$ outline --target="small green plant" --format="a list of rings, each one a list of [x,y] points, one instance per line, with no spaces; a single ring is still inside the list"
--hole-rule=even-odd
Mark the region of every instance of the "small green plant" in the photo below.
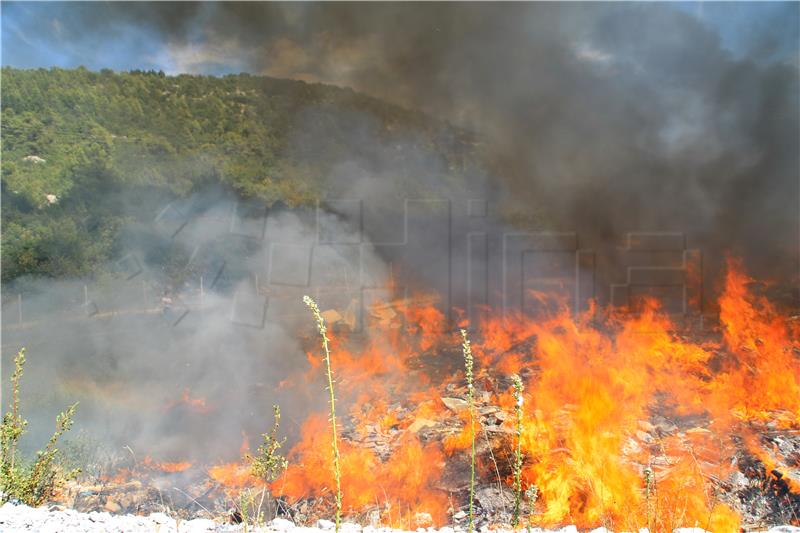
[[[471,348],[471,344],[465,329],[461,329],[462,343],[462,350],[465,362],[465,376],[467,384],[467,399],[470,418],[471,442],[471,467],[470,490],[469,501],[468,524],[467,532],[472,533],[474,526],[474,503],[475,481],[476,448],[475,439],[475,426],[473,371],[473,365],[474,361]]]
[[[651,467],[648,465],[644,470],[645,494],[646,520],[648,529],[652,530],[651,517],[651,496],[653,492],[655,479],[654,478],[654,473]]]
[[[526,491],[526,495],[528,499],[529,510],[528,514],[527,529],[528,533],[531,533],[531,525],[533,517],[535,513],[535,505],[538,499],[538,488],[534,485],[530,485]]]
[[[315,319],[318,330],[322,340],[322,346],[326,367],[326,372],[328,383],[331,428],[332,430],[332,451],[336,493],[335,496],[335,531],[338,533],[340,527],[342,504],[342,499],[340,475],[339,456],[335,410],[334,382],[332,373],[330,351],[326,325],[318,306],[314,300],[309,296],[304,296],[303,301],[312,312]]]
[[[252,507],[253,501],[253,496],[249,490],[243,490],[239,496],[239,507],[242,520],[243,528],[244,533],[248,533],[249,512],[249,508]]]
[[[276,480],[287,467],[288,463],[284,456],[279,453],[286,439],[279,439],[278,435],[280,424],[281,413],[279,405],[273,405],[273,411],[274,419],[272,428],[269,433],[262,434],[263,441],[256,451],[255,456],[249,456],[245,457],[250,463],[250,471],[253,476],[268,483]],[[249,489],[243,490],[239,495],[238,509],[241,516],[244,532],[247,533],[250,522],[257,527],[264,522],[264,514],[262,510],[268,488],[264,487],[260,492],[260,499],[256,505],[256,497],[253,491]]]
[[[248,533],[251,521],[253,526],[257,528],[265,523],[264,516],[262,509],[266,494],[266,489],[260,490],[260,500],[258,504],[256,502],[256,497],[254,493],[251,489],[246,489],[240,492],[238,506],[244,533]]]
[[[515,503],[513,513],[512,524],[515,528],[519,525],[522,494],[522,484],[521,473],[523,461],[521,446],[523,412],[522,408],[523,404],[523,400],[522,393],[524,389],[522,381],[518,375],[514,375],[512,379],[513,383],[513,393],[515,401],[516,427],[516,443],[513,468],[514,481]]]
[[[263,441],[257,450],[256,455],[251,458],[251,471],[252,475],[267,482],[271,482],[278,478],[288,465],[287,460],[280,453],[280,449],[285,442],[285,439],[279,439],[277,435],[279,430],[281,413],[279,405],[273,405],[274,422],[271,431],[262,435]]]
[[[44,449],[37,452],[35,460],[28,465],[19,457],[17,448],[20,438],[26,431],[27,421],[20,415],[19,398],[19,383],[22,376],[25,359],[23,347],[16,355],[14,361],[15,368],[11,378],[12,395],[10,411],[4,414],[0,428],[0,501],[6,502],[14,498],[30,506],[40,506],[52,497],[56,489],[62,482],[77,476],[79,468],[65,473],[56,462],[59,451],[57,445],[59,438],[72,427],[77,402],[56,417],[56,429]]]

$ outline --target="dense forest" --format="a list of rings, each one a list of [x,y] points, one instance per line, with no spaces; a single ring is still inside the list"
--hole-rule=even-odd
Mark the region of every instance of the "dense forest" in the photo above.
[[[182,75],[169,77],[162,72],[125,72],[52,69],[23,70],[2,68],[2,280],[6,282],[27,274],[55,277],[93,275],[118,254],[119,233],[136,218],[172,198],[183,198],[211,186],[269,205],[279,201],[289,206],[313,203],[329,192],[331,171],[346,161],[357,160],[361,167],[373,165],[384,175],[396,172],[395,180],[408,180],[407,190],[420,191],[413,175],[423,165],[442,174],[441,179],[457,181],[471,163],[473,144],[470,135],[445,123],[349,90],[330,86],[241,74],[221,77]]]

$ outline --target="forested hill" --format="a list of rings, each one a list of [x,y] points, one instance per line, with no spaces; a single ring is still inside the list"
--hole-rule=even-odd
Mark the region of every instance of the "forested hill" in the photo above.
[[[214,186],[270,204],[279,200],[291,206],[312,202],[328,192],[328,176],[347,161],[357,161],[360,169],[373,167],[385,177],[395,171],[397,181],[412,180],[423,164],[428,172],[440,172],[444,180],[459,180],[472,146],[468,136],[447,124],[357,93],[349,89],[241,74],[218,77],[182,75],[171,77],[159,72],[124,72],[52,69],[24,70],[2,68],[2,275],[5,282],[27,273],[59,277],[91,274],[115,256],[120,229],[145,210],[130,209],[136,203],[146,206],[148,197],[160,202]],[[409,181],[409,191],[419,186]]]

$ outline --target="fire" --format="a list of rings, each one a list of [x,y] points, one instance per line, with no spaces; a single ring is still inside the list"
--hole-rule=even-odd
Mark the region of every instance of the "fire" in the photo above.
[[[182,472],[190,468],[194,465],[189,461],[168,462],[159,462],[155,461],[149,456],[145,456],[142,463],[145,467],[161,471],[167,473],[175,473]]]
[[[167,411],[175,408],[179,406],[183,406],[187,408],[191,411],[200,414],[206,414],[210,412],[211,408],[204,397],[192,397],[191,392],[188,388],[183,390],[179,399],[168,402],[164,409]]]
[[[749,452],[773,469],[772,456],[760,446],[752,425],[769,422],[784,428],[800,426],[800,371],[797,326],[789,323],[765,297],[754,294],[739,264],[731,260],[719,302],[720,328],[688,339],[653,300],[643,300],[634,315],[592,308],[576,316],[559,301],[537,293],[545,311],[538,317],[491,316],[473,328],[473,348],[476,358],[476,397],[487,413],[495,413],[496,450],[509,449],[515,432],[514,400],[505,384],[512,373],[525,380],[521,437],[524,487],[536,487],[538,498],[530,524],[547,527],[568,523],[587,528],[606,525],[613,530],[636,530],[644,526],[655,532],[696,525],[715,532],[739,531],[740,517],[716,495],[708,481],[710,475],[722,480],[732,473],[736,444],[731,435],[742,435]],[[431,297],[379,304],[365,338],[352,339],[340,329],[331,337],[335,378],[344,514],[378,508],[384,523],[411,527],[419,513],[428,513],[436,524],[447,523],[463,495],[449,493],[444,479],[451,465],[466,464],[472,436],[469,411],[462,404],[465,391],[457,349],[459,342]],[[334,479],[328,415],[314,412],[302,423],[299,439],[288,453],[289,469],[269,486],[274,495],[293,501],[305,498],[332,498]],[[215,465],[208,470],[210,477],[229,489],[255,485],[245,462]],[[280,388],[301,387],[322,390],[319,353],[308,349],[308,370],[282,380]],[[696,427],[666,433],[656,429],[668,419],[689,416],[698,421]],[[512,485],[508,468],[479,464],[479,475],[484,482],[503,472],[505,485]],[[426,429],[446,428],[442,439],[424,439]],[[475,436],[489,444],[488,431],[476,423]],[[200,407],[186,392],[181,402]],[[182,468],[185,463],[162,463],[162,468]]]
[[[208,473],[211,479],[228,489],[236,489],[253,486],[257,485],[257,480],[251,475],[249,465],[237,463],[226,463],[213,466],[208,469]]]
[[[677,328],[653,300],[644,301],[637,316],[613,314],[599,321],[595,308],[575,318],[564,305],[547,317],[490,318],[478,326],[473,348],[481,367],[475,379],[519,373],[527,376],[522,447],[525,458],[523,478],[526,485],[536,487],[540,496],[534,523],[549,526],[570,522],[586,528],[609,523],[613,528],[630,529],[646,526],[657,532],[688,524],[700,524],[713,531],[737,531],[740,520],[734,511],[714,496],[706,480],[708,475],[727,475],[731,446],[720,446],[737,424],[779,419],[786,427],[800,423],[800,372],[790,328],[765,298],[752,295],[746,286],[750,281],[737,264],[731,262],[723,293],[719,299],[722,342],[695,342],[676,334]],[[403,304],[400,309],[415,342],[394,328],[387,327],[358,353],[350,352],[345,338],[334,342],[334,368],[357,431],[417,428],[452,415],[442,404],[443,390],[421,373],[408,380],[409,362],[457,340],[444,330],[444,317],[431,306],[419,308]],[[437,444],[424,444],[409,431],[384,461],[373,451],[346,441],[341,446],[344,508],[353,511],[376,504],[383,509],[405,509],[430,513],[439,524],[448,519],[447,493],[437,487],[446,461],[464,460],[460,454],[470,446],[469,412],[459,411],[461,429]],[[293,499],[330,494],[333,479],[328,419],[314,414],[303,426],[300,442],[291,450],[289,470],[272,487],[274,492]],[[639,442],[637,432],[650,418],[655,408],[678,415],[703,415],[709,428],[699,428],[682,441],[670,436],[658,442]],[[390,409],[392,402],[406,395],[418,406],[401,422]],[[507,390],[486,390],[491,400],[509,413],[514,402]],[[719,353],[727,354],[719,369],[712,370]],[[398,517],[385,512],[385,518],[396,524]],[[449,379],[460,384],[459,373]],[[543,308],[553,309],[552,299]]]
[[[187,470],[192,467],[192,463],[187,461],[183,461],[179,462],[171,462],[159,463],[158,466],[159,469],[165,472],[172,473],[181,472]]]
[[[187,471],[195,465],[189,461],[161,462],[154,460],[151,456],[147,455],[140,462],[135,464],[131,467],[126,467],[118,468],[113,475],[105,475],[100,477],[101,481],[117,484],[123,484],[138,478],[147,478],[164,474],[175,474]]]
[[[240,462],[223,463],[212,466],[208,470],[209,477],[218,483],[225,489],[229,491],[248,487],[252,487],[261,484],[251,473],[250,467],[247,461]],[[242,440],[239,451],[241,458],[246,458],[249,454],[250,448],[249,439],[246,433],[242,432]]]
[[[724,340],[730,358],[725,361],[725,371],[718,379],[719,401],[742,420],[776,421],[781,427],[791,427],[800,424],[800,367],[794,352],[800,345],[797,338],[791,338],[789,325],[766,298],[752,295],[748,292],[748,285],[754,281],[745,275],[734,260],[729,260],[729,271],[725,284],[725,290],[719,301]]]
[[[342,442],[339,448],[344,510],[357,511],[367,506],[376,505],[382,509],[384,518],[391,523],[408,523],[408,519],[418,512],[429,512],[438,523],[447,520],[447,499],[445,493],[430,486],[431,481],[438,479],[444,466],[444,454],[434,446],[424,446],[415,438],[410,438],[401,444],[386,462],[381,461],[373,451]],[[328,494],[333,486],[333,462],[327,417],[315,415],[309,418],[303,426],[301,442],[293,448],[289,458],[290,464],[284,476],[272,484],[273,492],[294,499]]]

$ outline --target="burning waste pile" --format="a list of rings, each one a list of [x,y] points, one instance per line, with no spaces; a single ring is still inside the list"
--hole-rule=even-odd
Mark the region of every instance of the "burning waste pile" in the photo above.
[[[304,524],[359,532],[386,527],[414,530],[450,525],[459,530],[564,528],[605,531],[756,531],[800,522],[800,319],[785,314],[765,297],[736,261],[730,260],[719,302],[719,325],[690,330],[673,323],[655,300],[644,300],[634,315],[593,308],[576,316],[563,303],[539,294],[546,310],[539,317],[491,315],[479,324],[458,323],[460,331],[450,330],[432,295],[420,295],[384,302],[371,308],[370,327],[380,334],[356,336],[342,315],[323,312],[307,297],[317,327],[303,337],[309,365],[281,382],[281,387],[324,391],[330,410],[306,417],[296,442],[286,450],[277,406],[273,427],[254,451],[245,437],[238,461],[211,465],[188,461],[162,462],[130,453],[111,473],[64,482],[45,498],[57,509],[51,512],[6,504],[0,513],[3,531],[70,528],[89,531],[142,531],[156,523],[160,531],[227,531],[262,525],[276,531]],[[204,403],[186,391],[181,401],[202,410]],[[4,418],[4,440],[14,422],[16,411]],[[152,518],[111,516],[105,513],[147,515]]]
[[[797,284],[798,113],[797,4],[775,3],[734,12],[721,5],[512,3],[350,4],[215,3],[51,5],[8,2],[8,58],[38,58],[50,38],[53,56],[24,70],[4,61],[3,225],[3,398],[7,407],[0,433],[0,531],[252,530],[258,527],[358,530],[551,530],[748,532],[800,526],[800,314],[777,293]],[[632,301],[646,284],[648,296],[623,309],[614,306],[617,287]],[[14,372],[13,355],[26,346],[25,378]],[[677,291],[684,307],[679,319],[668,301]],[[719,265],[727,250],[744,259]],[[771,286],[749,276],[781,280]]]

